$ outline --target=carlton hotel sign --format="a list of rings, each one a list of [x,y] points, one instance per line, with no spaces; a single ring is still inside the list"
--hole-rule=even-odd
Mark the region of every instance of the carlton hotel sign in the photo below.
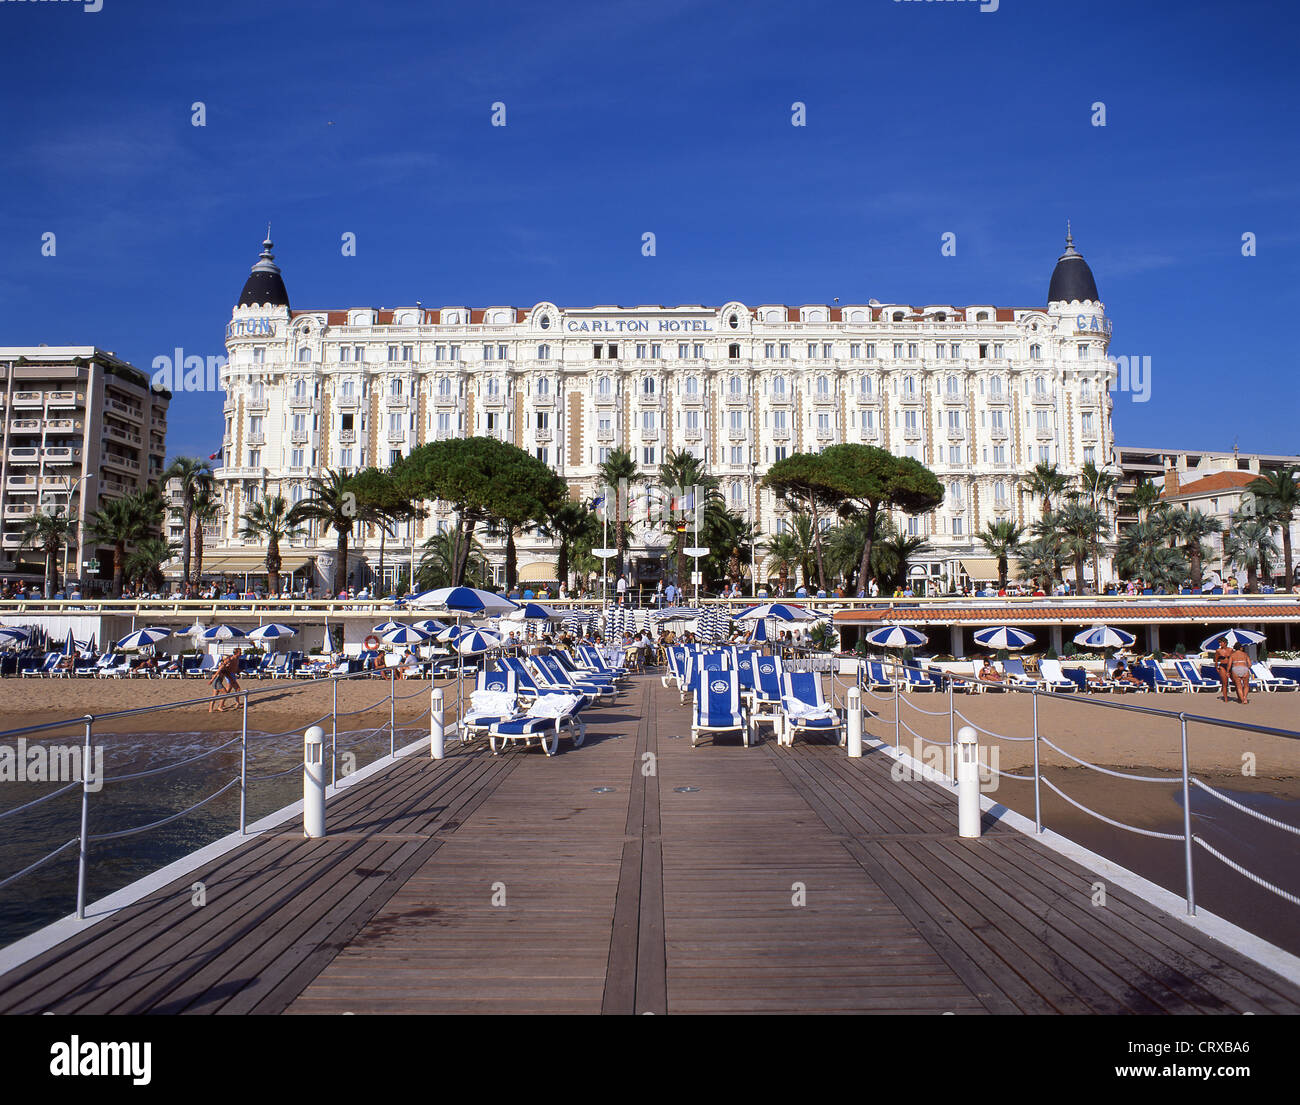
[[[684,317],[680,315],[649,317],[643,314],[629,313],[621,316],[602,315],[594,317],[575,317],[567,314],[564,323],[564,331],[572,333],[596,333],[605,334],[628,333],[699,333],[710,334],[715,333],[715,318],[711,313],[706,317]]]

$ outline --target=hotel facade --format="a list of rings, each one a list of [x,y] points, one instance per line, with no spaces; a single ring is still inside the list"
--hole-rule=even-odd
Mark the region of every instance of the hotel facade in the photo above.
[[[1046,460],[1072,476],[1089,460],[1101,468],[1113,463],[1110,325],[1088,266],[1069,238],[1051,276],[1046,306],[863,303],[563,307],[553,304],[293,310],[268,239],[227,326],[223,450],[216,476],[222,502],[222,541],[211,563],[256,570],[257,551],[239,542],[240,519],[251,500],[276,493],[297,502],[310,478],[326,469],[383,468],[423,443],[454,437],[493,436],[528,450],[564,476],[575,499],[598,495],[598,465],[617,447],[626,448],[651,481],[668,452],[688,449],[718,478],[725,501],[768,537],[788,526],[787,512],[758,484],[773,462],[844,442],[871,444],[920,461],[933,470],[945,488],[944,504],[928,515],[895,519],[903,532],[926,538],[932,548],[911,569],[933,591],[996,577],[996,568],[975,535],[991,521],[1030,523],[1041,508],[1018,484],[1024,473]],[[437,503],[427,518],[384,539],[387,576],[409,564],[412,545],[455,523],[447,504]],[[636,524],[631,551],[634,582],[657,582],[668,539],[657,517]],[[286,566],[315,560],[318,583],[331,570],[335,536],[316,532],[285,549]],[[518,544],[521,580],[554,579],[555,548],[527,533]],[[372,526],[356,540],[349,569],[360,586],[379,565],[381,535]],[[633,506],[634,521],[656,497],[652,491]],[[505,553],[488,545],[500,579]]]

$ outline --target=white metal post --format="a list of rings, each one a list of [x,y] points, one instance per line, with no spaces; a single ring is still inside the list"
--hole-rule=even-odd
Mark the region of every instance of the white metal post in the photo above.
[[[389,668],[390,678],[390,757],[395,755],[395,704],[396,700],[395,691],[395,682],[396,668]]]
[[[303,781],[303,815],[304,835],[309,838],[319,838],[325,836],[325,782],[323,766],[323,752],[324,732],[320,726],[311,726],[305,734]]]
[[[431,758],[437,760],[445,757],[445,712],[443,691],[439,688],[431,687],[430,696],[430,724]]]
[[[87,714],[85,718],[85,731],[82,766],[83,786],[80,827],[77,891],[77,917],[84,920],[88,851],[88,813],[90,774],[89,768],[91,763],[93,718]]]
[[[1031,691],[1033,707],[1033,735],[1035,823],[1036,833],[1042,833],[1043,829],[1041,810],[1040,775],[1039,740],[1038,709],[1038,695],[1036,691]]]
[[[1189,782],[1189,761],[1187,737],[1187,720],[1185,714],[1180,714],[1182,774],[1182,792],[1186,894],[1186,908],[1188,916],[1194,916],[1196,912],[1193,872],[1193,860]]]
[[[240,832],[242,836],[246,831],[247,767],[248,692],[244,692],[243,696],[241,738],[240,790]]]
[[[957,734],[960,756],[957,767],[959,811],[959,836],[965,838],[979,838],[981,816],[979,795],[978,745],[975,729],[970,726],[963,726]]]
[[[863,717],[861,693],[856,686],[848,688],[845,694],[845,700],[847,708],[847,754],[849,758],[861,758],[862,754],[863,728]]]

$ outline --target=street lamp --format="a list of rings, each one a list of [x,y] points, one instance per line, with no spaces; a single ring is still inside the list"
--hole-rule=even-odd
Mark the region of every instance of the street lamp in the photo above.
[[[750,474],[751,554],[751,587],[752,597],[756,602],[758,593],[757,568],[757,508],[755,447],[751,446]]]
[[[83,481],[97,478],[97,472],[85,473],[74,482],[68,493],[67,504],[66,508],[70,519],[72,518],[71,504],[73,496]],[[79,516],[76,520],[78,555],[78,582],[81,580],[80,571],[84,549],[84,541],[83,528]],[[63,576],[65,588],[67,586],[69,543],[65,540]],[[82,513],[79,509],[78,516]]]

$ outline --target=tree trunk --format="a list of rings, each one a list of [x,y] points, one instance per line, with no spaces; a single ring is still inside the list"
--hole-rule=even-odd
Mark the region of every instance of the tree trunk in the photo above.
[[[57,549],[53,548],[46,548],[45,583],[44,597],[49,600],[56,590],[57,574]]]
[[[384,574],[387,528],[381,525],[381,545],[379,562],[378,581],[379,593],[386,593],[384,581]]]
[[[870,579],[870,564],[873,547],[874,535],[879,509],[879,505],[873,504],[867,509],[866,520],[866,539],[858,573],[858,588],[866,592]]]
[[[1198,541],[1194,541],[1188,548],[1191,583],[1192,590],[1196,593],[1200,591],[1202,584],[1202,565]]]
[[[999,555],[997,559],[999,575],[999,589],[1005,589],[1007,585],[1008,569],[1008,559],[1006,555]]]
[[[570,582],[568,578],[569,572],[569,548],[567,539],[561,539],[559,546],[559,551],[557,563],[557,574],[561,587],[568,587]]]
[[[815,498],[810,496],[810,504],[813,526],[813,544],[818,573],[819,589],[824,591],[826,587],[826,579],[821,539],[821,531]]]
[[[1101,552],[1097,549],[1093,554],[1093,572],[1094,594],[1100,594],[1101,590],[1100,585],[1100,566]]]
[[[1075,558],[1077,593],[1081,597],[1084,593],[1084,570],[1085,558],[1081,555]]]
[[[1252,561],[1247,568],[1247,587],[1246,589],[1248,593],[1256,593],[1258,589],[1258,581],[1257,562]]]
[[[112,581],[113,597],[120,598],[122,594],[124,578],[124,567],[126,555],[125,542],[116,542],[114,546],[114,565]]]
[[[1282,542],[1284,558],[1284,585],[1288,593],[1292,591],[1294,584],[1291,535],[1290,528],[1292,518],[1288,515],[1280,519]]]
[[[514,525],[507,524],[506,558],[505,565],[507,592],[517,584],[517,549],[514,537]]]
[[[182,555],[182,575],[181,582],[183,591],[185,584],[191,582],[190,570],[191,566],[191,546],[193,539],[193,522],[192,518],[193,500],[191,495],[187,494],[183,497],[184,525]]]
[[[348,549],[348,530],[339,530],[336,546],[336,555],[334,589],[334,597],[346,590]]]
[[[275,598],[279,593],[279,570],[282,562],[277,542],[273,537],[268,544],[268,554],[266,560],[268,575],[270,597]]]

